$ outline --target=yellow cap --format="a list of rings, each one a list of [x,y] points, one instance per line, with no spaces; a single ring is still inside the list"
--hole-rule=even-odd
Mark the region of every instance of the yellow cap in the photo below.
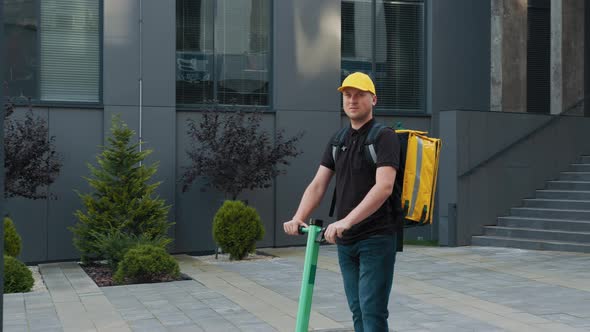
[[[337,89],[341,92],[346,88],[355,88],[364,91],[370,92],[374,95],[376,95],[374,83],[369,76],[363,73],[359,72],[355,72],[347,76],[342,83],[342,85]]]

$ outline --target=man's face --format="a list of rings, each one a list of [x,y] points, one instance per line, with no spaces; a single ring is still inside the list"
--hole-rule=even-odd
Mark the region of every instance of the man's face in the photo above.
[[[370,92],[364,91],[354,88],[346,88],[342,91],[343,99],[343,104],[344,110],[347,115],[351,120],[361,122],[370,118],[373,106],[375,106],[377,101],[377,97]]]

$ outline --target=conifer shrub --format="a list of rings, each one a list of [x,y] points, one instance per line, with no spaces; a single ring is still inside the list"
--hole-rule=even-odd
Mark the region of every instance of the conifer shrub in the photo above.
[[[263,225],[257,212],[254,208],[247,206],[242,201],[234,201],[226,200],[223,204],[214,217],[213,226],[213,238],[222,250],[230,255],[230,260],[240,260],[246,257],[250,253],[254,252],[256,247],[256,241],[262,240],[265,233]]]
[[[169,227],[172,223],[168,222],[168,212],[170,207],[166,205],[164,200],[155,196],[155,191],[161,182],[150,183],[150,179],[157,172],[158,163],[147,165],[142,161],[153,152],[149,150],[139,151],[139,143],[132,143],[135,132],[128,128],[126,124],[121,121],[119,116],[114,116],[112,124],[111,135],[108,139],[108,144],[97,157],[97,167],[88,164],[92,177],[86,179],[95,192],[82,194],[78,192],[84,206],[84,210],[77,210],[74,215],[80,220],[74,227],[70,228],[74,234],[73,243],[80,252],[83,264],[103,257],[96,234],[107,234],[118,231],[123,233],[146,236],[151,239],[166,235]]]
[[[100,254],[107,262],[113,271],[116,271],[119,263],[121,261],[128,250],[138,246],[148,244],[165,249],[172,241],[172,239],[163,235],[158,235],[154,237],[151,237],[144,234],[138,235],[125,233],[118,231],[114,231],[104,234],[96,233],[95,236]]]
[[[145,244],[147,245],[139,245],[127,251],[124,256],[123,260],[119,263],[118,268],[114,276],[114,280],[117,284],[130,283],[140,283],[158,281],[168,278],[177,279],[180,275],[180,269],[177,261],[161,247]]]
[[[29,292],[34,284],[34,280],[31,272],[27,266],[12,256],[4,255],[4,293],[10,293]]]
[[[4,254],[10,256],[15,257],[19,255],[21,250],[22,242],[21,238],[17,231],[12,219],[8,217],[4,217]]]

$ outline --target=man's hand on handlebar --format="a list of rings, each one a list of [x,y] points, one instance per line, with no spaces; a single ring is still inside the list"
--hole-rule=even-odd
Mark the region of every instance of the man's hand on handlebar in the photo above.
[[[299,228],[300,226],[307,227],[307,224],[301,220],[297,219],[293,219],[283,224],[284,232],[289,235],[299,235]]]

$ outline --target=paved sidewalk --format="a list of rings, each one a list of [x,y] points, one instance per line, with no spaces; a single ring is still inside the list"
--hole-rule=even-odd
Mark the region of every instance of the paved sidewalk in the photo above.
[[[187,255],[176,255],[183,272],[195,279],[166,283],[119,286],[98,288],[76,263],[41,264],[40,271],[49,290],[22,294],[8,294],[4,296],[4,331],[293,331],[305,247],[262,250],[279,258],[275,259],[233,263],[208,263]],[[584,254],[481,247],[444,248],[407,246],[404,252],[398,255],[393,289],[390,302],[390,327],[395,331],[590,331],[590,254]],[[334,246],[321,246],[310,326],[319,331],[351,331],[352,322],[344,294]]]

